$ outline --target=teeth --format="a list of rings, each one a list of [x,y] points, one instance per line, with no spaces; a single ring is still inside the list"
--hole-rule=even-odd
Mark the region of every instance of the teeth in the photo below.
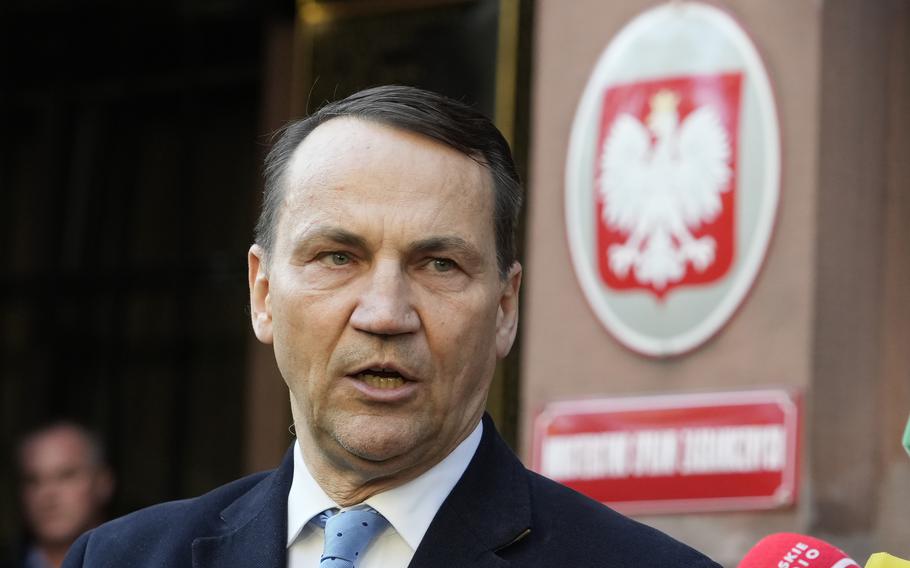
[[[361,379],[366,383],[372,387],[380,389],[392,389],[400,387],[404,384],[404,380],[400,377],[389,377],[373,375],[373,374],[364,373],[360,375]]]

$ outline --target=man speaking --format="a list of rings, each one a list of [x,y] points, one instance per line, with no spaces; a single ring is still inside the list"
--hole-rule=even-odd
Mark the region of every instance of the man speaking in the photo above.
[[[507,567],[712,567],[717,565],[688,547],[526,469],[502,441],[483,409],[497,360],[507,356],[516,335],[522,269],[515,256],[515,228],[521,201],[520,185],[507,143],[487,119],[461,103],[425,91],[404,87],[381,87],[357,93],[287,127],[266,160],[266,194],[254,244],[248,253],[252,325],[258,340],[273,345],[278,366],[289,388],[297,439],[277,471],[247,477],[195,499],[156,506],[114,521],[84,535],[72,549],[65,566],[267,567]]]

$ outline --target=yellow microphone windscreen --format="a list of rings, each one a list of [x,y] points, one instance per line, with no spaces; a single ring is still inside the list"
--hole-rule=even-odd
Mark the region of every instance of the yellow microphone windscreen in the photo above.
[[[864,568],[910,568],[910,561],[904,560],[883,552],[871,555]]]

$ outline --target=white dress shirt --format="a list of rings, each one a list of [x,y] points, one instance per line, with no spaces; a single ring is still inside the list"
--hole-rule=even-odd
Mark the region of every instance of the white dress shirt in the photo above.
[[[441,505],[461,477],[475,453],[482,435],[481,421],[468,437],[444,459],[422,475],[402,485],[368,498],[365,503],[383,515],[391,525],[378,535],[367,549],[357,568],[406,568]],[[340,508],[323,490],[311,475],[304,462],[299,442],[295,442],[293,479],[288,498],[288,568],[318,568],[324,544],[324,529],[309,521],[326,509]]]

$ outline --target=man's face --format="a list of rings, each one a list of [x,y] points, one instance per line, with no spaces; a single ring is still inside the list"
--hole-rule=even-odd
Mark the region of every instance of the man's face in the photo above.
[[[266,263],[261,250],[254,245],[249,256],[253,326],[260,340],[273,344],[278,365],[289,387],[299,439],[307,459],[323,459],[337,468],[369,478],[419,474],[440,460],[471,432],[481,416],[496,360],[507,355],[515,335],[520,268],[517,262],[503,281],[497,269],[492,209],[493,191],[490,172],[463,154],[421,135],[351,118],[336,118],[314,129],[292,157],[285,182],[285,196],[272,249]]]
[[[21,461],[23,489],[22,498],[26,520],[40,544],[67,545],[97,522],[101,508],[111,495],[112,482],[107,472],[92,462],[88,443],[80,433],[74,429],[61,427],[38,434],[24,445],[21,455]]]

